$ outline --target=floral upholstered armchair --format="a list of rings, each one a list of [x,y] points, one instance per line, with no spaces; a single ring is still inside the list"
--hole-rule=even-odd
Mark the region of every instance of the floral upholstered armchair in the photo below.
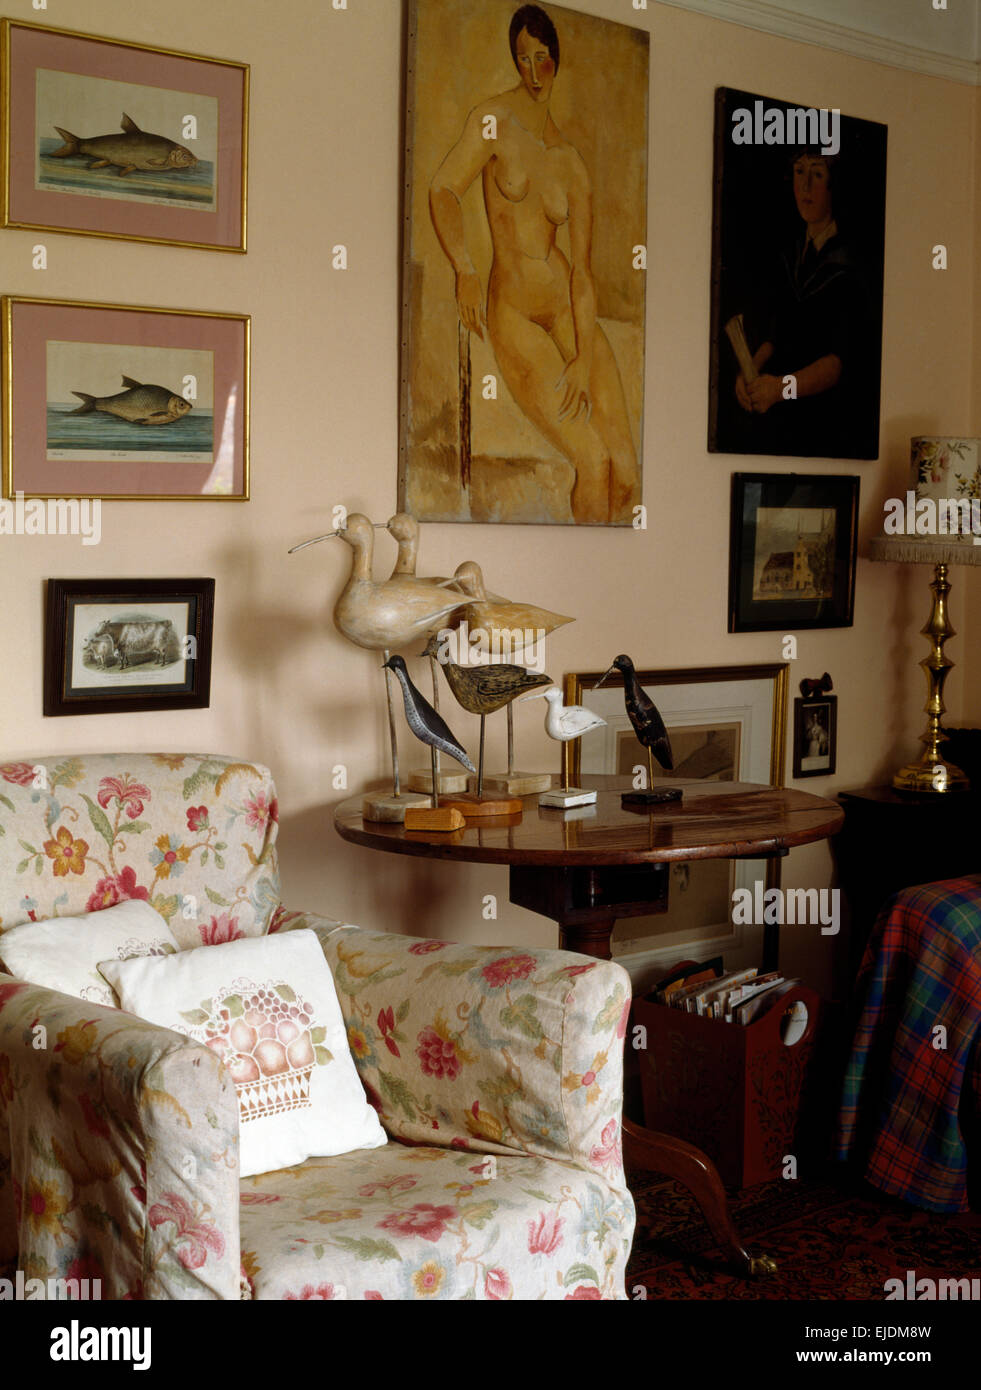
[[[191,1038],[98,1003],[0,974],[0,1277],[101,1280],[101,1297],[116,1299],[302,1299],[621,1298],[635,1215],[621,1165],[622,1051],[629,999],[629,979],[619,966],[564,952],[484,948],[361,930],[320,916],[286,912],[279,901],[276,792],[267,769],[219,756],[99,754],[0,765],[0,960],[7,930],[46,919],[98,913],[124,899],[146,899],[167,921],[180,950],[305,927],[313,930],[331,967],[357,1072],[389,1138],[384,1145],[241,1179],[238,1169],[239,1109],[232,1077],[215,1053]]]

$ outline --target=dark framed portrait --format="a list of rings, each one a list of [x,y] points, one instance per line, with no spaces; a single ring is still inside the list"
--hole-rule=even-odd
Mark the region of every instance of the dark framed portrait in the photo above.
[[[47,607],[44,652],[44,715],[51,716],[208,707],[209,703],[215,580],[211,578],[187,579],[49,579],[47,586]]]
[[[816,698],[794,698],[793,774],[794,779],[833,775],[836,769],[837,720],[837,696],[826,695]]]
[[[887,127],[881,124],[721,87],[716,93],[709,433],[710,452],[864,459],[878,458],[879,433]]]
[[[852,626],[853,616],[859,485],[859,477],[786,474],[733,474],[730,522],[729,632],[770,631],[792,632],[797,629]]]

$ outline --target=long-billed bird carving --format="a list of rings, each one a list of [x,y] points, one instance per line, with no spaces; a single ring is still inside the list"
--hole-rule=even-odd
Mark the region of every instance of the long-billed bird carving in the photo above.
[[[658,709],[640,684],[631,657],[620,653],[593,689],[597,689],[617,671],[622,675],[626,711],[638,739],[648,752],[649,785],[653,787],[654,778],[652,756],[667,771],[673,770],[673,756],[668,733]]]
[[[453,757],[472,773],[477,771],[468,755],[440,715],[415,686],[409,677],[404,659],[398,655],[392,655],[384,665],[396,675],[402,688],[406,720],[411,730],[420,741]]]

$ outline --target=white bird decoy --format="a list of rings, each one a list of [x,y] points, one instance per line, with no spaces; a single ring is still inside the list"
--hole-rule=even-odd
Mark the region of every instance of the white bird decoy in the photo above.
[[[558,687],[552,686],[547,689],[524,697],[519,702],[540,698],[544,698],[548,703],[545,724],[546,731],[552,739],[561,742],[568,742],[598,728],[606,726],[606,721],[585,707],[577,705],[565,707],[562,703],[562,693]]]
[[[462,602],[460,592],[441,586],[439,582],[397,573],[382,583],[373,581],[372,566],[375,528],[368,517],[359,513],[350,513],[345,527],[296,545],[289,553],[337,535],[353,549],[353,559],[349,579],[334,608],[333,619],[338,630],[353,643],[367,649],[392,652],[424,637],[459,608]]]

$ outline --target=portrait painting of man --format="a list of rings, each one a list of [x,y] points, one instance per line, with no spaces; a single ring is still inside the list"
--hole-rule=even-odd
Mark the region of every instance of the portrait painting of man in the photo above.
[[[649,38],[645,31],[551,5],[491,0],[412,0],[409,9],[399,505],[422,520],[631,526],[641,499],[646,241]]]
[[[798,106],[723,87],[717,91],[709,442],[711,452],[866,459],[878,457],[887,127],[843,115],[836,109]]]

